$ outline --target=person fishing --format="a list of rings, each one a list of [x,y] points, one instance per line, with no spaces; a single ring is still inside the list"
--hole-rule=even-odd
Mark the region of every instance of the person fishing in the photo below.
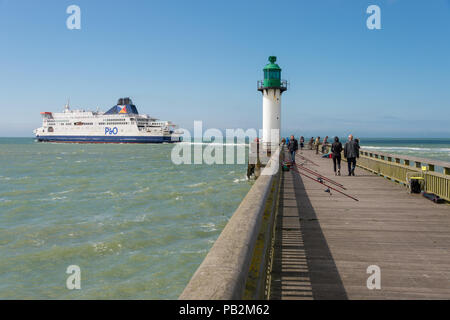
[[[328,141],[328,136],[326,136],[323,141],[322,146],[322,153],[325,153],[325,151]]]
[[[351,133],[348,137],[348,141],[345,143],[344,150],[344,156],[347,160],[348,166],[348,175],[351,176],[351,175],[355,176],[356,160],[356,158],[359,158],[359,145],[354,139],[353,141],[353,136]]]
[[[320,136],[318,136],[315,141],[315,147],[314,145],[316,152],[317,155],[319,151],[320,140]]]
[[[296,152],[298,149],[298,142],[294,137],[293,135],[292,135],[289,140],[288,145],[288,149],[291,155],[292,163],[295,163],[295,156]]]
[[[333,162],[334,170],[335,175],[341,175],[340,171],[341,167],[341,153],[343,149],[342,144],[339,140],[340,139],[336,136],[332,145],[331,148]]]

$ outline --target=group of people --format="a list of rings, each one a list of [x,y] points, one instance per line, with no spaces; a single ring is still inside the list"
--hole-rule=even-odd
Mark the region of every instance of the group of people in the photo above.
[[[354,176],[355,174],[356,163],[356,159],[359,158],[359,150],[360,148],[358,139],[354,139],[353,135],[350,134],[348,137],[348,141],[345,144],[343,148],[341,143],[338,137],[334,137],[334,141],[331,146],[331,152],[332,156],[335,175],[341,175],[340,168],[341,170],[341,156],[343,150],[344,152],[344,156],[347,160],[348,168],[348,176]]]
[[[321,139],[319,135],[315,140],[314,137],[311,137],[308,144],[309,149],[311,150],[315,149],[317,155],[319,152],[319,148],[321,144],[320,141]],[[323,139],[322,144],[322,154],[324,151],[324,149],[328,142],[328,136],[327,136]],[[303,137],[299,138],[304,140],[304,139]]]
[[[343,150],[344,152],[344,156],[347,160],[348,166],[348,176],[355,176],[356,160],[359,156],[359,150],[360,148],[358,139],[354,139],[353,135],[348,135],[348,140],[343,147],[338,137],[334,137],[334,141],[331,146],[331,155],[333,160],[333,164],[335,175],[341,175],[341,156]],[[303,136],[301,136],[298,142],[292,134],[289,138],[283,139],[286,144],[289,151],[291,155],[292,162],[295,163],[295,155],[300,146],[301,151],[304,147],[304,141],[305,141]],[[320,141],[320,137],[316,137],[315,142],[313,136],[309,142],[310,150],[313,150],[313,143],[317,154],[319,149]],[[322,153],[324,153],[327,145],[328,139],[327,135],[322,142]]]

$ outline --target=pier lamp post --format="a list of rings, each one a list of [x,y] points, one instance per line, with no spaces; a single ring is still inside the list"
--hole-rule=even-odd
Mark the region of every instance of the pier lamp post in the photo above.
[[[283,92],[287,90],[287,81],[281,79],[281,70],[282,70],[276,62],[276,56],[269,56],[269,63],[264,68],[264,80],[258,81],[258,90],[263,94],[263,129],[262,146],[269,153],[277,148],[280,142],[281,118],[281,96]]]

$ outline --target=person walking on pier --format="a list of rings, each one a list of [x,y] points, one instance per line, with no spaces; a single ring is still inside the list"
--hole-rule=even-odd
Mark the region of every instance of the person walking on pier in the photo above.
[[[314,139],[312,136],[308,144],[311,151],[312,149],[313,151],[313,147]]]
[[[293,134],[290,138],[288,145],[288,149],[291,155],[292,163],[296,164],[295,163],[295,156],[296,152],[298,149],[298,141],[294,138]]]
[[[303,136],[301,136],[300,139],[300,150],[303,150],[304,146],[304,143],[305,141]]]
[[[354,170],[355,172],[356,162],[356,158],[359,158],[359,147],[358,143],[354,140],[353,139],[353,135],[350,134],[346,143],[344,147],[344,156],[347,160],[348,164],[348,168],[349,176],[353,175],[354,176],[355,175]]]
[[[336,136],[332,145],[331,148],[333,162],[335,175],[341,175],[340,171],[341,167],[341,153],[343,149],[341,142],[340,142],[338,137]]]

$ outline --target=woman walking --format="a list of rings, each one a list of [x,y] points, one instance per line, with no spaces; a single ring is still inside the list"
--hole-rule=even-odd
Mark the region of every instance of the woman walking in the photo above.
[[[341,159],[341,153],[343,149],[342,146],[341,142],[339,142],[339,138],[337,137],[335,137],[331,149],[333,162],[335,175],[339,175],[340,177]]]

